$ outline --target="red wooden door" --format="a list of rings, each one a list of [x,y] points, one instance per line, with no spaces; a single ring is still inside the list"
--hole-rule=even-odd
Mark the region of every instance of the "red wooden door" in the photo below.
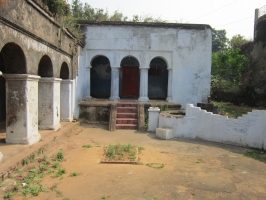
[[[122,96],[125,97],[138,97],[139,95],[139,68],[137,67],[123,67],[122,74]]]

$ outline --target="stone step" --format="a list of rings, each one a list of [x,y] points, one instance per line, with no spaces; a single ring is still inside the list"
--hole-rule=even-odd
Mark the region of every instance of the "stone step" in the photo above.
[[[117,113],[117,118],[128,118],[137,119],[138,116],[137,113]]]
[[[117,113],[137,113],[137,108],[135,107],[117,107]]]
[[[137,129],[137,125],[125,124],[116,124],[116,129],[132,129],[130,130],[134,129],[133,130]]]
[[[138,121],[137,119],[125,118],[117,118],[116,120],[116,124],[130,124],[135,125],[139,122]]]
[[[139,105],[136,103],[126,102],[122,102],[121,104],[121,102],[117,104],[117,107],[136,107]]]

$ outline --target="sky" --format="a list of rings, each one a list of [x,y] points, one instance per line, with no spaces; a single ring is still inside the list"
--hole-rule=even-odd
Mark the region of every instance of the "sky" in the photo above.
[[[233,35],[239,34],[244,36],[248,39],[253,39],[254,21],[255,9],[263,7],[266,3],[266,0],[181,0],[129,0],[80,0],[83,4],[86,2],[94,8],[100,8],[107,9],[110,14],[117,10],[132,19],[132,15],[140,15],[138,16],[151,15],[154,17],[159,17],[170,22],[198,24],[208,24],[213,28],[218,30],[225,29],[227,33],[227,37],[230,39]],[[67,1],[72,2],[72,0]]]

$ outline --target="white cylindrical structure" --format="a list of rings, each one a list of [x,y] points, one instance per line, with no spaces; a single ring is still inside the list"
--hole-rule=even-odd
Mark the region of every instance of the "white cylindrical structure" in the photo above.
[[[156,130],[156,128],[158,128],[159,121],[159,117],[160,109],[157,107],[151,107],[148,109],[149,115],[148,130],[148,131],[155,132]]]
[[[138,101],[143,101],[141,102],[149,101],[148,94],[148,68],[140,68],[140,81],[139,92],[139,96]]]
[[[38,83],[40,76],[31,75],[25,74],[4,74],[3,76],[6,80],[6,139],[6,143],[25,144],[31,145],[39,141],[41,137],[38,131]]]
[[[121,68],[117,67],[112,67],[111,70],[112,70],[111,73],[111,93],[110,100],[112,101],[116,101],[120,99],[119,96],[119,69]]]
[[[60,100],[60,120],[62,121],[66,121],[70,122],[73,120],[72,107],[72,85],[73,81],[71,80],[62,80],[61,83]]]
[[[38,112],[39,120],[38,118],[39,129],[44,129],[57,130],[61,128],[60,119],[60,90],[61,80],[63,79],[55,78],[41,78],[39,81],[39,93],[38,108],[39,114]]]
[[[169,102],[173,101],[172,100],[172,68],[168,68],[168,86],[167,95],[167,99],[165,99]]]

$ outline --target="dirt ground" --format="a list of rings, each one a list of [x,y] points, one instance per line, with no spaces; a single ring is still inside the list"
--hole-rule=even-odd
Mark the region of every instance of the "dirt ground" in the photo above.
[[[50,151],[57,152],[60,148],[65,154],[65,160],[60,164],[65,168],[67,173],[61,177],[53,178],[48,175],[42,178],[42,183],[47,189],[36,197],[29,195],[26,197],[17,192],[11,199],[45,199],[50,200],[55,199],[74,200],[87,199],[95,200],[99,199],[132,200],[148,200],[203,199],[266,199],[266,164],[243,156],[243,154],[247,149],[233,146],[225,145],[203,141],[182,139],[164,140],[155,139],[155,133],[140,132],[132,130],[118,130],[113,132],[107,131],[107,127],[94,127],[91,125],[83,124],[64,139],[58,143],[57,147]],[[139,155],[141,164],[137,165],[127,164],[100,164],[103,153],[103,147],[118,143],[125,144],[131,143],[136,146],[140,146],[145,148]],[[159,163],[164,164],[164,168],[158,169],[152,168],[146,165],[149,163]],[[83,144],[91,144],[93,148],[83,148]],[[69,176],[74,171],[79,172],[78,176]]]

